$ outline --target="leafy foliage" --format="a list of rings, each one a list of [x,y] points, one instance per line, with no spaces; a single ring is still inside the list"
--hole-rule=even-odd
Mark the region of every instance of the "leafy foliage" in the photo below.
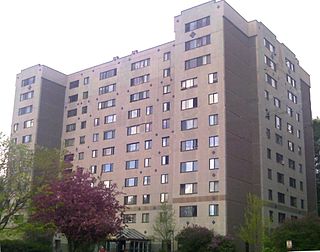
[[[35,209],[32,219],[45,224],[53,224],[59,232],[64,233],[68,240],[71,251],[77,251],[78,248],[105,240],[108,234],[115,234],[121,229],[122,219],[120,214],[124,209],[115,198],[119,194],[113,184],[110,188],[106,188],[101,182],[94,186],[96,182],[95,178],[91,177],[89,173],[79,170],[70,174],[67,174],[60,179],[52,182],[40,193],[35,196],[33,200]]]
[[[232,238],[228,236],[224,236],[215,234],[210,245],[209,244],[210,251],[215,252],[234,252],[235,250],[235,245]]]
[[[318,214],[320,217],[320,119],[318,118],[313,120],[314,139],[315,160],[316,177],[317,195]]]
[[[41,243],[32,241],[24,240],[4,240],[2,241],[1,242],[1,252],[45,252],[52,251],[51,244],[46,243],[46,244]]]
[[[301,219],[293,220],[289,220],[280,226],[274,229],[270,237],[270,242],[271,246],[275,249],[275,251],[283,252],[287,251],[286,246],[286,241],[291,239],[293,247],[292,250],[314,250],[320,248],[320,219],[316,217],[306,217]]]
[[[161,205],[160,213],[156,216],[154,226],[153,224],[154,237],[159,240],[163,242],[164,247],[164,251],[168,251],[168,246],[171,242],[172,238],[175,228],[174,211],[173,211],[171,206],[164,203],[164,204]]]

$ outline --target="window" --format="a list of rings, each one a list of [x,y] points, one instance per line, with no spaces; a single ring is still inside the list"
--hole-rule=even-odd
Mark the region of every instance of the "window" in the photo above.
[[[130,86],[135,86],[141,84],[146,83],[150,81],[150,74],[145,74],[147,75],[144,75],[132,78],[130,81]]]
[[[69,139],[65,139],[65,147],[67,147],[74,146],[75,140],[75,138],[71,138]]]
[[[144,194],[142,198],[143,199],[142,202],[144,204],[149,204],[150,202],[150,194]]]
[[[94,142],[98,142],[99,140],[99,133],[93,133],[92,141]]]
[[[291,177],[289,179],[289,186],[293,188],[296,188],[296,179],[295,179]]]
[[[103,102],[98,102],[98,109],[100,110],[105,109],[110,107],[114,107],[115,105],[115,101],[117,100],[113,99],[109,99],[111,100],[101,101]]]
[[[300,202],[301,204],[301,209],[304,209],[304,200],[302,198]]]
[[[85,77],[83,80],[83,84],[86,85],[90,84],[89,83],[89,77]]]
[[[171,59],[171,52],[165,52],[163,55],[163,61],[167,61]]]
[[[210,25],[210,16],[209,16],[202,18],[185,24],[185,32],[189,32],[206,26]]]
[[[212,158],[210,159],[209,160],[209,170],[219,169],[219,158]]]
[[[292,196],[290,196],[290,206],[295,207],[297,207],[297,198]]]
[[[162,137],[162,147],[166,147],[169,146],[169,136],[165,136],[167,137]]]
[[[32,119],[24,121],[23,126],[25,128],[29,128],[33,127],[34,123],[34,121],[35,120]],[[75,129],[75,123],[74,125],[74,131]]]
[[[280,164],[284,165],[284,162],[283,155],[279,153],[276,153],[276,162]]]
[[[272,201],[273,199],[273,191],[270,189],[268,189],[268,200]]]
[[[197,206],[180,206],[179,212],[179,216],[182,217],[197,217]]]
[[[219,181],[209,181],[209,191],[210,193],[215,192],[219,192]]]
[[[79,144],[85,144],[85,136],[80,136],[79,139]]]
[[[160,196],[160,203],[164,203],[168,202],[168,193],[161,193]]]
[[[104,181],[103,182],[103,183],[106,188],[110,188],[111,186],[112,180],[106,180]]]
[[[136,214],[123,214],[123,219],[124,223],[136,223]]]
[[[283,184],[284,184],[284,174],[277,172],[277,182]]]
[[[140,125],[136,125],[128,127],[127,128],[127,133],[128,137],[130,135],[135,135],[140,133]]]
[[[149,213],[142,213],[142,223],[149,223]]]
[[[284,144],[283,143],[283,137],[281,135],[277,134],[275,134],[275,142],[280,145]]]
[[[108,115],[104,117],[104,123],[107,124],[113,123],[116,122],[116,114],[110,114],[112,115]]]
[[[104,133],[103,139],[106,140],[107,140],[115,138],[115,130],[107,130],[109,131],[104,131],[104,132],[103,135]]]
[[[163,112],[170,111],[170,102],[164,102],[162,105]]]
[[[97,173],[97,165],[91,165],[90,168],[90,173],[95,174]]]
[[[147,106],[146,109],[146,115],[151,115],[153,112],[153,106]]]
[[[210,204],[209,207],[209,216],[218,216],[219,214],[219,205],[217,204]]]
[[[267,101],[268,99],[269,101],[269,92],[266,90],[264,90],[264,95]]]
[[[86,114],[87,112],[87,106],[83,106],[82,109],[82,114]]]
[[[152,148],[152,140],[145,140],[144,144],[145,150],[147,150]]]
[[[275,52],[275,48],[268,40],[264,38],[264,45],[269,51],[274,53]]]
[[[197,118],[193,118],[193,119],[182,120],[181,123],[181,131],[187,130],[194,129],[198,127],[198,122]]]
[[[218,114],[211,114],[213,115],[209,115],[209,126],[219,125],[218,124]]]
[[[160,181],[161,184],[168,184],[168,174],[161,174]]]
[[[216,72],[208,74],[208,83],[211,84],[219,82],[218,81],[218,74],[219,73]]]
[[[279,224],[284,223],[286,218],[286,214],[284,213],[279,212],[278,215],[278,222]]]
[[[128,119],[132,119],[135,118],[140,117],[140,108],[138,109],[136,109],[128,111]]]
[[[138,167],[138,160],[129,160],[131,161],[126,161],[126,167],[127,171],[129,169],[137,169]]]
[[[190,98],[192,99],[182,100],[181,103],[181,110],[191,109],[197,107],[198,105],[197,103],[198,99],[196,98]]]
[[[197,78],[193,78],[189,79],[186,80],[182,81],[181,82],[181,90],[188,89],[194,87],[198,86],[197,85]]]
[[[271,149],[267,148],[267,158],[270,159],[271,159]]]
[[[183,173],[190,172],[194,172],[198,170],[198,162],[199,161],[196,160],[192,161],[180,162],[180,172]]]
[[[79,80],[75,80],[77,81],[73,81],[69,83],[69,89],[71,89],[79,87]]]
[[[290,134],[294,134],[294,130],[292,125],[288,123],[287,124],[287,130]]]
[[[211,93],[213,94],[209,94],[208,97],[208,104],[214,104],[218,103],[218,93]]]
[[[18,131],[19,123],[15,123],[13,127],[13,131],[16,132]]]
[[[189,140],[181,141],[181,151],[187,151],[196,150],[198,146],[198,140],[196,139],[191,139]]]
[[[297,128],[296,134],[297,138],[299,138],[300,140],[301,136],[301,131],[298,129]]]
[[[219,146],[219,136],[210,136],[209,139],[209,145],[210,149],[211,147],[215,147]]]
[[[127,144],[126,148],[127,152],[134,152],[139,150],[139,142],[137,142],[133,143]]]
[[[264,55],[264,60],[265,64],[269,66],[272,70],[276,71],[276,65],[269,57],[265,56]]]
[[[151,176],[144,176],[143,179],[143,185],[150,185],[151,183]]]
[[[146,67],[150,65],[150,58],[149,58],[136,62],[132,63],[131,66],[131,70],[134,70]]]
[[[145,90],[147,91],[143,91],[136,93],[130,95],[130,102],[133,102],[149,98],[149,90]]]
[[[69,96],[69,103],[75,102],[78,101],[78,94],[74,94],[76,95]]]
[[[282,127],[282,122],[281,118],[276,115],[275,116],[275,128],[279,129],[280,131]]]
[[[210,35],[205,35],[207,36],[204,36],[185,42],[185,51],[191,50],[197,48],[207,45],[211,43]]]
[[[128,196],[124,196],[124,204],[127,205],[135,205],[137,202],[137,196],[135,195],[132,195]]]
[[[144,124],[145,132],[151,132],[152,130],[152,122],[148,122],[150,123],[146,123]]]
[[[287,106],[287,113],[291,118],[293,115],[293,111],[291,107]]]
[[[35,82],[35,76],[32,76],[32,77],[25,79],[23,79],[21,83],[21,87],[22,87],[36,83]]]
[[[302,173],[303,172],[303,168],[302,164],[299,164],[299,172]]]
[[[295,170],[295,161],[291,159],[288,159],[288,167],[294,170]]]
[[[92,158],[97,158],[98,156],[98,150],[92,150]]]
[[[297,96],[292,93],[293,92],[288,91],[288,99],[294,103],[297,104]]]
[[[285,203],[285,194],[278,192],[278,203],[286,204]]]
[[[303,182],[301,180],[299,183],[300,190],[303,191]]]
[[[267,173],[267,175],[268,179],[272,180],[272,170],[268,168]]]
[[[151,165],[151,158],[145,158],[144,161],[144,167],[150,167]]]
[[[163,77],[166,78],[164,77],[169,77],[171,75],[170,71],[171,73],[170,68],[165,68],[167,69],[163,69]]]
[[[300,122],[300,114],[298,113],[297,112],[295,118],[297,122]]]
[[[292,141],[288,140],[288,150],[292,152],[294,152],[294,143]]]
[[[275,97],[274,98],[274,105],[279,108],[281,107],[281,103],[279,99]]]
[[[185,70],[187,70],[198,67],[209,64],[211,63],[210,56],[210,54],[206,55],[195,58],[190,59],[185,61]]]
[[[113,163],[105,163],[104,165],[103,163],[101,168],[103,173],[113,172]]]
[[[287,74],[286,77],[287,82],[293,87],[296,88],[296,80],[291,77],[291,76]]]
[[[33,107],[34,106],[30,105],[25,107],[19,108],[18,113],[19,116],[22,115],[30,113],[32,113]]]
[[[185,184],[180,184],[180,195],[192,194],[196,194],[197,192],[197,183],[187,183]]]
[[[301,146],[298,146],[298,151],[297,151],[299,155],[302,155],[302,150]]]
[[[113,92],[116,91],[116,84],[112,84],[104,86],[103,86],[99,88],[98,94],[100,95]]]
[[[32,99],[34,96],[34,91],[30,91],[25,93],[24,93],[20,95],[20,101],[29,100],[27,99]]]
[[[269,140],[271,137],[271,130],[268,128],[266,128],[266,135]]]
[[[100,80],[106,79],[117,75],[117,69],[115,68],[116,69],[107,70],[109,71],[100,72]]]
[[[26,135],[22,137],[22,143],[28,143],[32,142],[32,135]]]
[[[86,121],[81,121],[80,129],[81,127],[81,129],[85,129],[86,127]]]
[[[84,158],[84,152],[79,152],[78,155],[78,160],[83,160]]]
[[[170,85],[166,85],[164,86],[163,87],[163,94],[167,94],[171,92],[171,86]]]
[[[169,163],[169,155],[163,155],[165,156],[161,156],[161,165],[168,165]]]
[[[162,129],[166,129],[170,128],[170,119],[163,119],[162,122]]]
[[[107,148],[103,148],[102,151],[102,156],[109,156],[114,155],[115,147],[105,147]]]
[[[130,178],[126,178],[125,181],[125,187],[134,187],[138,185],[138,179],[137,177],[134,177]]]
[[[285,63],[288,69],[294,72],[295,70],[295,66],[289,59],[285,58]]]

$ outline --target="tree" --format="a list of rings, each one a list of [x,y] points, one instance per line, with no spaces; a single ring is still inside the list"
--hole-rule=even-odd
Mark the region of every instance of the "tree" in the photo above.
[[[6,137],[0,132],[0,233],[11,224],[11,226],[20,219],[15,217],[27,206],[31,196],[31,182],[32,152],[24,145],[15,145]]]
[[[154,237],[159,240],[162,241],[164,251],[168,251],[168,247],[169,247],[171,243],[170,241],[172,240],[175,228],[174,211],[172,210],[172,206],[168,205],[164,203],[161,206],[160,212],[158,214],[155,219],[155,224],[153,225]]]
[[[316,178],[317,196],[318,214],[320,217],[320,119],[318,118],[313,120],[314,139],[315,160]]]
[[[113,184],[110,188],[106,188],[102,182],[97,183],[96,179],[79,169],[79,170],[70,174],[66,174],[60,179],[52,182],[33,198],[34,207],[35,211],[32,217],[32,219],[41,223],[54,225],[58,231],[64,234],[68,240],[69,248],[69,252],[80,251],[87,251],[91,245],[105,240],[109,234],[114,234],[121,230],[122,220],[121,215],[124,207],[115,199],[119,193]]]
[[[252,246],[252,251],[261,251],[261,245],[263,240],[265,228],[264,226],[264,222],[262,214],[263,201],[255,195],[249,193],[247,196],[247,207],[245,211],[244,218],[245,218],[244,223],[240,228],[239,233],[240,238],[247,243]]]
[[[283,252],[287,251],[286,246],[286,241],[291,239],[293,247],[292,250],[298,251],[299,250],[314,250],[320,248],[320,219],[317,217],[308,216],[306,217],[294,220],[288,220],[283,224],[273,230],[270,237],[270,241],[271,245],[275,248],[275,251]]]
[[[182,252],[193,252],[195,251],[200,252],[204,252],[209,251],[209,246],[213,238],[213,231],[210,230],[204,227],[203,227],[196,225],[191,225],[193,226],[188,226],[181,230],[177,236],[176,237],[177,242],[178,240],[179,247],[179,251]]]
[[[228,236],[224,236],[215,234],[212,240],[212,243],[209,245],[210,251],[217,252],[232,252],[236,251],[234,242],[232,238]]]

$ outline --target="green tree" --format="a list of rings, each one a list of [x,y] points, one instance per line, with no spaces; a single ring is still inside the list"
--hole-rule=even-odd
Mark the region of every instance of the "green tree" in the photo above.
[[[320,219],[317,217],[313,217],[309,216],[295,220],[288,220],[283,224],[272,231],[270,238],[270,242],[277,252],[283,252],[287,251],[286,246],[286,241],[291,239],[293,247],[292,250],[298,251],[299,250],[314,250],[320,248]]]
[[[172,206],[164,203],[161,206],[160,212],[158,214],[155,219],[155,222],[153,226],[154,236],[157,240],[162,241],[163,250],[167,252],[173,238],[175,227],[174,211],[172,210]]]
[[[318,215],[320,216],[320,119],[318,118],[313,120],[314,139],[315,160],[316,178],[317,196]]]
[[[263,201],[255,195],[249,193],[247,196],[247,207],[245,211],[244,218],[244,224],[240,228],[239,232],[239,236],[242,240],[250,245],[252,251],[260,251],[262,242],[264,238],[265,228],[264,220],[262,214]]]

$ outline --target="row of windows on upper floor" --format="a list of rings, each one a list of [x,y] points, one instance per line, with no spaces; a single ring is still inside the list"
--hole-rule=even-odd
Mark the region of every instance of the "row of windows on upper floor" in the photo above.
[[[276,89],[278,88],[278,81],[270,75],[266,73],[265,74],[265,81],[271,86]],[[297,83],[295,79],[288,74],[286,74],[286,80],[292,87],[297,88]]]
[[[282,172],[277,172],[276,175],[277,175],[276,178],[278,179],[276,179],[279,184],[286,185],[285,180],[285,174],[281,173]],[[297,179],[292,177],[289,177],[288,182],[289,187],[294,188],[292,189],[297,189]],[[273,180],[273,170],[269,168],[267,170],[267,176],[269,180]],[[304,189],[303,181],[299,181],[299,187],[300,191],[303,191]]]
[[[179,209],[179,217],[197,217],[198,215],[198,209],[197,205],[193,205],[189,206],[180,206]],[[219,216],[219,204],[209,204],[208,207],[208,215],[211,216]],[[123,222],[127,224],[136,223],[137,221],[137,214],[124,214],[123,217]],[[143,212],[145,213],[141,213],[141,223],[149,223],[150,221],[150,213]],[[161,196],[160,194],[160,200],[163,204],[163,202],[168,202],[163,199],[163,198],[167,196]],[[198,216],[204,216],[204,214],[202,214]]]
[[[285,193],[279,192],[277,194],[277,202],[282,204],[286,204],[286,197]],[[295,208],[299,207],[297,205],[297,197],[293,196],[289,196],[290,200],[290,206]],[[273,201],[273,193],[272,189],[268,189],[268,199],[269,201]],[[300,199],[300,208],[303,209],[304,209],[304,199]]]
[[[198,85],[198,77],[193,77],[195,78],[191,78],[181,81],[181,90],[185,90],[191,88],[197,87]],[[130,86],[134,86],[149,82],[150,80],[150,74],[144,74],[146,75],[139,76],[131,79],[130,82]],[[114,84],[109,84],[98,88],[98,95],[101,95],[114,92],[116,91],[116,83],[112,83]],[[213,84],[218,82],[218,74],[219,73],[215,72],[213,73],[209,73],[208,76],[208,84]],[[75,94],[68,97],[70,98],[68,99],[69,103],[76,102],[78,101],[79,95]],[[171,86],[169,85],[164,85],[163,88],[163,94],[167,94],[171,92]],[[82,93],[82,99],[86,99],[89,97],[89,93],[90,92],[86,91]],[[168,69],[164,69],[167,70],[163,73],[170,77],[170,68]]]
[[[301,131],[300,129],[296,129],[296,131],[294,131],[294,126],[292,124],[288,123],[286,128],[288,133],[290,133],[292,135],[297,135],[295,136],[299,139],[301,139],[302,135],[301,136]],[[276,115],[274,117],[274,125],[277,130],[281,131],[283,126],[282,125],[282,118],[280,116]],[[269,120],[270,120],[270,116],[269,116],[265,118]],[[267,137],[268,135],[268,131],[270,130],[267,130]]]
[[[275,159],[276,163],[281,164],[283,167],[285,164],[284,158],[283,154],[276,152]],[[288,167],[293,170],[297,169],[296,168],[296,162],[293,160],[289,158],[288,159]],[[267,148],[267,158],[271,160],[272,158],[272,150],[269,148]],[[301,173],[303,172],[303,168],[302,164],[298,164],[300,174]]]

